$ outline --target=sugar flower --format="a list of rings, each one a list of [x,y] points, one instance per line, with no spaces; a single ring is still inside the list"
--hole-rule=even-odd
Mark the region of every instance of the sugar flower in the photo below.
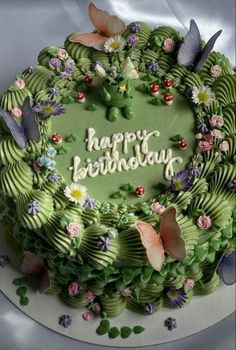
[[[219,115],[212,115],[210,119],[209,118],[209,122],[211,126],[212,127],[222,127],[224,125],[224,121],[223,116]]]
[[[195,177],[199,177],[201,172],[201,169],[195,165],[194,165],[191,163],[190,162],[189,169],[189,173],[190,175]]]
[[[173,307],[180,307],[186,302],[186,298],[187,296],[185,291],[184,288],[180,288],[178,289],[174,287],[171,287],[167,290],[166,295],[167,299],[168,298],[170,302]]]
[[[106,252],[110,249],[111,243],[112,243],[110,238],[108,237],[110,236],[100,236],[98,240],[97,245],[102,251]]]
[[[64,191],[65,196],[69,199],[69,201],[79,204],[83,206],[87,198],[87,191],[86,187],[76,183],[72,183],[71,185],[67,186],[66,187]]]
[[[214,65],[212,66],[211,66],[210,70],[210,74],[211,76],[216,78],[220,76],[222,72],[222,70],[220,66],[218,65]]]
[[[155,304],[148,303],[150,304],[146,304],[144,307],[144,311],[145,311],[150,314],[154,313],[156,311],[157,307]]]
[[[193,279],[188,278],[185,285],[187,289],[192,289],[194,287],[195,283]]]
[[[96,205],[96,200],[93,198],[92,197],[88,198],[85,202],[83,206],[85,208],[83,209],[89,210],[94,209]]]
[[[180,171],[180,172],[175,173],[171,178],[169,186],[172,192],[173,191],[186,191],[190,189],[192,185],[192,184],[189,178],[188,173],[184,171]]]
[[[198,148],[203,151],[207,151],[211,150],[212,146],[212,145],[213,144],[208,141],[202,140],[198,142]]]
[[[134,22],[135,23],[131,23],[130,27],[131,25],[131,31],[132,33],[136,33],[140,32],[141,28],[140,27],[140,23]]]
[[[64,49],[59,48],[57,51],[57,57],[62,60],[67,59],[68,57],[68,52]]]
[[[83,311],[82,317],[85,321],[89,321],[91,319],[92,315],[91,311],[85,311],[84,313]]]
[[[64,109],[62,104],[58,102],[50,101],[42,101],[33,107],[33,110],[39,114],[39,115],[42,119],[46,119],[50,117],[51,116],[57,116],[62,114],[65,113],[65,109]]]
[[[92,291],[88,290],[90,291],[88,291],[85,293],[85,297],[88,302],[92,303],[96,296],[95,295]]]
[[[61,178],[60,175],[56,174],[58,173],[52,172],[48,174],[47,179],[49,182],[54,183],[59,182]]]
[[[67,315],[63,315],[61,316],[60,317],[58,323],[65,328],[69,327],[72,323],[72,319],[71,316]]]
[[[170,38],[166,38],[164,41],[162,46],[163,50],[167,53],[172,53],[175,49],[175,44],[174,40]]]
[[[81,231],[81,225],[78,223],[73,222],[69,223],[66,227],[67,232],[70,238],[72,239],[78,236],[79,236],[79,235]]]
[[[41,207],[39,202],[35,200],[33,200],[29,202],[26,206],[26,210],[28,214],[34,216],[40,213],[41,211]]]
[[[156,202],[152,204],[152,210],[153,212],[158,214],[162,214],[165,210],[166,209],[165,206],[162,205],[158,202]]]
[[[236,179],[232,179],[234,180],[229,181],[227,185],[227,188],[232,192],[236,193]]]
[[[21,90],[22,89],[25,87],[25,83],[24,80],[20,79],[18,81],[17,79],[14,83],[14,84],[17,88]]]
[[[118,52],[123,50],[125,46],[126,42],[126,40],[122,37],[118,35],[110,38],[105,42],[104,47],[105,52],[111,53],[114,52]]]
[[[49,91],[48,96],[51,100],[55,99],[60,96],[60,92],[58,88],[51,88]]]
[[[53,147],[49,147],[47,151],[47,156],[51,158],[55,157],[57,153],[57,150]]]
[[[210,217],[205,215],[198,217],[197,221],[197,225],[199,229],[204,230],[206,230],[212,226],[212,222]]]
[[[219,147],[222,152],[227,152],[229,149],[229,145],[228,141],[224,141],[220,143]]]
[[[22,114],[22,110],[21,109],[17,107],[13,107],[10,112],[13,117],[17,119],[21,118]]]
[[[169,317],[165,320],[164,324],[166,328],[167,327],[168,330],[171,331],[175,328],[177,327],[177,323],[175,318]]]
[[[215,96],[211,89],[207,86],[202,86],[198,87],[194,86],[192,89],[192,101],[196,104],[200,105],[202,104],[205,106],[209,106],[211,103],[215,98]]]
[[[79,294],[79,284],[77,282],[73,281],[69,284],[69,285],[67,289],[68,293],[70,296],[74,296]]]
[[[51,58],[49,62],[49,64],[50,68],[55,69],[61,66],[61,60],[57,58]]]
[[[132,46],[136,45],[139,39],[137,35],[133,34],[131,34],[128,38],[127,40],[129,45]]]
[[[131,288],[129,287],[124,288],[121,292],[121,295],[125,297],[129,297],[131,294]]]
[[[152,60],[147,63],[147,68],[153,72],[156,72],[159,68],[159,64],[154,60]]]
[[[223,133],[219,130],[218,129],[214,129],[211,131],[211,135],[216,138],[222,138],[223,137]]]

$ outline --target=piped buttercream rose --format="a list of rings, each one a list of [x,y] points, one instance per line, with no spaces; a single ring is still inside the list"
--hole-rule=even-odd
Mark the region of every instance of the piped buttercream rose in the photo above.
[[[214,66],[211,66],[210,70],[210,74],[212,77],[216,77],[215,78],[220,76],[222,71],[221,67],[218,65],[213,65]]]
[[[212,145],[209,141],[203,140],[202,140],[198,142],[198,148],[203,151],[207,151],[211,150],[212,146]]]
[[[152,210],[153,212],[158,214],[162,214],[165,210],[166,209],[165,206],[162,205],[158,202],[156,202],[152,204]]]
[[[21,109],[17,107],[13,107],[11,110],[11,112],[10,112],[13,117],[17,119],[21,118],[22,114],[22,110]]]
[[[198,217],[197,221],[197,225],[199,229],[204,230],[206,230],[212,226],[212,222],[210,217],[205,215]]]
[[[24,80],[16,80],[14,83],[15,86],[19,89],[23,89],[25,87],[25,83]]]
[[[225,152],[229,150],[229,145],[228,141],[223,141],[219,146],[220,150],[223,152]]]
[[[68,56],[69,56],[67,51],[64,49],[59,48],[57,51],[57,56],[58,58],[63,60],[68,58]]]
[[[70,238],[72,239],[76,237],[80,234],[81,229],[81,225],[77,223],[72,222],[70,223],[66,226],[67,232]]]
[[[222,116],[218,115],[212,115],[209,121],[209,122],[212,128],[213,127],[222,127],[224,123],[224,120]]]
[[[173,39],[169,38],[168,38],[164,40],[163,45],[162,47],[165,52],[168,53],[172,53],[174,51],[175,47],[175,43]]]

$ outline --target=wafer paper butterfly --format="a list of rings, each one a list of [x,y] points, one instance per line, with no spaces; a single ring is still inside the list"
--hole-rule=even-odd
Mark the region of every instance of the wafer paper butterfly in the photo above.
[[[122,33],[125,29],[125,23],[116,16],[115,15],[111,15],[107,12],[99,9],[91,2],[88,9],[90,19],[97,31],[97,33],[92,33],[74,34],[68,39],[72,42],[76,42],[80,43],[85,46],[94,48],[101,51],[104,49],[104,45],[108,38],[115,36]]]
[[[195,21],[191,18],[190,24],[190,28],[186,36],[185,36],[183,44],[180,47],[177,58],[177,61],[180,66],[187,66],[194,65],[194,72],[199,71],[202,66],[208,57],[213,48],[216,41],[220,34],[221,34],[222,30],[217,31],[209,40],[201,51],[201,38],[200,34],[199,29]]]
[[[223,254],[218,264],[217,268],[217,272],[221,280],[227,285],[231,285],[235,283],[236,281],[236,250],[233,251],[233,252],[228,255],[225,255]]]
[[[151,265],[155,270],[160,271],[165,259],[164,254],[165,252],[170,256],[175,259],[181,261],[186,258],[186,254],[185,243],[181,236],[181,230],[176,219],[176,211],[175,207],[169,207],[164,213],[161,217],[160,226],[160,234],[158,234],[151,225],[145,222],[141,221],[136,221],[135,226],[139,233],[142,243],[146,250],[147,257]]]
[[[31,97],[27,96],[24,101],[22,107],[22,116],[21,121],[22,119],[21,125],[8,113],[0,107],[0,114],[3,118],[13,137],[18,145],[22,148],[26,148],[28,144],[28,141],[35,141],[37,144],[40,140],[40,132],[38,123],[35,116],[35,112],[33,110],[30,105],[30,98]]]

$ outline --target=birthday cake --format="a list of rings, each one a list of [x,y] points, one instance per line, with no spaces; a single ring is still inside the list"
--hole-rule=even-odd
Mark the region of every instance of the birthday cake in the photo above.
[[[218,32],[205,44],[201,39],[197,24],[191,19],[189,31],[184,38],[174,29],[168,26],[152,28],[143,22],[136,22],[126,25],[122,20],[89,4],[89,17],[96,30],[92,33],[72,33],[66,38],[64,47],[53,45],[42,50],[37,58],[39,63],[35,68],[29,67],[17,76],[15,81],[0,98],[0,217],[4,222],[6,242],[21,256],[21,271],[27,274],[37,274],[40,292],[57,295],[71,307],[87,309],[83,318],[88,319],[94,314],[110,317],[118,316],[126,308],[144,315],[152,314],[161,307],[181,307],[190,302],[194,295],[204,295],[215,291],[222,278],[226,284],[233,284],[234,276],[224,269],[223,262],[231,261],[235,251],[236,212],[234,208],[236,187],[235,153],[236,147],[236,129],[235,114],[236,98],[235,79],[230,62],[222,53],[212,51],[215,41],[222,31]]]

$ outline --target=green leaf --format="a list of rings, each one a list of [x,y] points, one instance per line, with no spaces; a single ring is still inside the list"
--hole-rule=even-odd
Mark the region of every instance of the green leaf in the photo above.
[[[87,110],[92,111],[96,111],[97,109],[97,108],[96,104],[90,104],[87,108]]]
[[[10,85],[12,86],[9,86],[7,90],[13,92],[18,90],[18,88],[14,85]]]
[[[61,219],[60,221],[60,225],[63,229],[64,228],[71,222],[71,219],[68,215],[64,214]]]
[[[21,286],[27,284],[28,282],[28,277],[25,276],[25,277],[18,278],[14,279],[12,283],[17,286]]]
[[[119,337],[120,332],[118,328],[117,327],[113,327],[109,330],[109,334],[108,334],[111,339],[113,339],[117,337],[118,335]]]
[[[135,187],[133,184],[129,183],[127,184],[126,184],[120,187],[121,190],[123,191],[130,192],[134,191]]]
[[[125,195],[124,194],[122,191],[118,191],[116,192],[111,195],[111,198],[115,199],[119,199],[124,198]]]
[[[104,321],[103,319],[100,323],[100,326],[105,327],[108,331],[110,328],[110,321],[106,319]]]
[[[57,154],[60,155],[64,155],[68,153],[68,148],[67,148],[63,146],[61,147],[57,150]]]
[[[132,333],[132,329],[129,327],[125,326],[121,328],[121,337],[124,338],[128,338]]]
[[[81,241],[81,237],[79,236],[75,237],[71,242],[73,247],[78,248],[80,247]]]
[[[164,41],[164,37],[162,36],[155,36],[154,39],[155,44],[159,47],[162,47],[163,41]]]
[[[24,286],[20,286],[22,287],[18,287],[16,291],[16,294],[20,296],[21,297],[25,296],[27,292],[27,288]]]
[[[82,82],[80,84],[79,82],[76,86],[76,91],[78,91],[87,92],[89,89],[88,85],[86,83]]]
[[[24,80],[25,78],[22,74],[18,74],[14,77],[16,77],[16,80]]]
[[[178,134],[176,135],[171,137],[170,139],[171,141],[176,142],[180,141],[184,139],[180,134]]]
[[[151,205],[146,204],[142,204],[140,207],[140,210],[146,215],[148,215],[152,214],[152,210],[150,206]]]
[[[75,141],[79,138],[74,134],[73,134],[69,135],[69,136],[65,138],[65,142],[70,143],[76,142]]]
[[[64,104],[70,104],[74,102],[74,98],[73,97],[69,95],[70,96],[66,96],[62,97],[60,102]]]
[[[142,83],[136,87],[136,90],[143,92],[148,92],[149,90],[149,84],[147,83]]]
[[[158,97],[154,97],[154,98],[148,101],[148,103],[149,103],[156,106],[162,105],[162,102],[160,98]]]
[[[145,329],[144,327],[138,325],[134,327],[133,330],[134,334],[138,334],[142,333]]]
[[[107,313],[103,311],[101,313],[101,318],[103,318],[103,319],[107,317]]]
[[[51,48],[47,50],[47,53],[52,57],[57,57],[57,49],[55,48]]]
[[[200,209],[197,209],[191,212],[192,216],[192,217],[197,218],[200,216],[203,216],[204,214],[204,210]]]
[[[108,333],[109,330],[106,328],[102,326],[100,326],[96,329],[96,333],[99,335],[106,335],[104,334]]]
[[[29,301],[29,298],[26,296],[24,296],[20,298],[20,304],[24,306],[28,305]]]
[[[152,82],[155,78],[154,76],[149,73],[146,74],[140,78],[142,79],[140,80]]]

